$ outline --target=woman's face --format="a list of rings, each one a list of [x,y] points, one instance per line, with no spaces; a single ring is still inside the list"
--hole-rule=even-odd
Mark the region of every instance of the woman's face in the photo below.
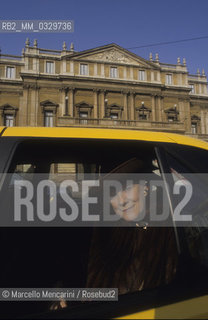
[[[133,220],[137,218],[139,214],[143,210],[144,206],[144,200],[145,186],[142,186],[138,184],[132,184],[128,186],[127,187],[127,188],[118,192],[111,200],[111,204],[116,214],[118,215],[125,220],[129,221]]]

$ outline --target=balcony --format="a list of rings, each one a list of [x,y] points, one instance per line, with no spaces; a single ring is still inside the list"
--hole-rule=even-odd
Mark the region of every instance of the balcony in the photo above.
[[[202,82],[207,83],[207,79],[206,76],[200,75],[195,75],[189,74],[188,77],[188,81],[198,82]]]
[[[162,131],[179,133],[184,134],[185,130],[184,123],[176,121],[174,122],[157,122],[142,120],[138,121],[134,120],[123,120],[104,118],[103,119],[97,118],[74,118],[67,116],[58,117],[57,126],[62,127],[90,127],[109,128],[128,129],[143,130]]]
[[[208,134],[187,134],[189,137],[197,139],[203,140],[207,142],[208,142]]]

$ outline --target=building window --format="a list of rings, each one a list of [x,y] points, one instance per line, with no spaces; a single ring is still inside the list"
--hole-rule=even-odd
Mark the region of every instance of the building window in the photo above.
[[[46,73],[48,73],[53,74],[54,72],[54,62],[48,61],[46,61]]]
[[[177,106],[175,103],[174,107],[164,110],[164,111],[167,115],[167,121],[170,122],[176,122],[178,121],[179,111],[177,110]]]
[[[197,123],[191,123],[191,133],[193,134],[197,134]]]
[[[113,78],[117,78],[118,76],[118,74],[117,67],[111,67],[110,70],[110,77]]]
[[[190,85],[191,91],[189,92],[194,93],[195,93],[195,88],[194,84],[192,84]]]
[[[151,109],[147,107],[144,105],[144,101],[142,101],[141,106],[136,108],[136,110],[138,113],[138,119],[141,120],[149,120],[150,118]]]
[[[88,65],[86,64],[80,64],[80,75],[88,75]]]
[[[119,117],[117,112],[110,112],[110,119],[113,120],[113,124],[116,125],[117,125],[118,122],[117,121]]]
[[[110,118],[114,120],[118,119],[118,113],[110,113]]]
[[[199,130],[200,126],[200,119],[201,121],[200,117],[194,114],[195,115],[191,115],[191,133],[193,134],[197,134]]]
[[[9,114],[5,114],[4,117],[4,125],[8,127],[13,127],[14,125],[14,115]]]
[[[139,120],[147,120],[147,114],[139,113]]]
[[[87,124],[88,112],[82,111],[79,113],[80,120],[81,118],[80,123],[83,124]]]
[[[49,127],[53,127],[55,124],[55,114],[57,113],[57,109],[59,105],[49,100],[44,100],[46,101],[43,101],[39,104],[42,106],[42,110],[44,119],[44,126]]]
[[[168,115],[167,119],[169,123],[170,122],[174,122],[178,120],[177,119],[176,115],[175,115],[171,114],[173,115]]]
[[[45,111],[44,114],[44,123],[45,127],[53,127],[54,123],[54,118],[53,111]]]
[[[7,66],[6,69],[6,78],[10,79],[14,79],[15,77],[15,68],[13,67]]]
[[[172,74],[166,74],[166,84],[168,85],[172,85]]]
[[[145,71],[143,70],[139,70],[139,80],[141,81],[145,81]]]

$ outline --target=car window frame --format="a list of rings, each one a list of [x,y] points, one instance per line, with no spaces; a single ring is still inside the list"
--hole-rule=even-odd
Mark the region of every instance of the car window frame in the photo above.
[[[137,312],[161,305],[166,305],[175,301],[181,301],[181,295],[175,292],[176,296],[171,294],[170,295],[171,299],[166,301],[156,303],[155,298],[158,294],[158,289],[160,293],[164,289],[167,295],[168,288],[170,288],[170,292],[173,292],[171,288],[172,285],[168,285],[169,287],[153,289],[148,291],[145,290],[143,291],[133,293],[129,293],[122,297],[120,296],[119,300],[122,299],[118,303],[110,303],[114,311],[109,311],[110,316],[115,316],[117,315],[111,312],[115,312],[115,304],[116,304],[120,310],[121,306],[127,302],[126,311],[122,309],[122,315],[129,314],[136,311]],[[7,159],[6,164],[4,167],[3,172],[7,172],[15,152],[20,142],[22,142],[29,137],[13,138],[7,138],[5,137],[1,142],[0,138],[0,148],[7,145],[7,149],[4,149],[5,155],[4,159]],[[164,143],[150,142],[155,145],[155,149],[159,164],[162,174],[170,173],[170,169],[165,155]],[[150,301],[145,305],[143,302],[142,307],[139,311],[138,309],[138,305],[134,306],[131,310],[128,306],[128,303],[132,304],[130,300],[134,301],[134,296],[137,301],[138,296],[140,297],[147,297],[147,298],[151,296],[151,291],[156,292],[151,305]],[[85,310],[89,309],[90,313],[93,305],[96,306],[99,311],[103,310],[101,306],[104,306],[104,310],[108,304],[104,303],[94,303],[87,306],[77,306],[77,316],[80,312],[80,309]],[[190,297],[200,296],[200,293],[190,291],[184,292],[183,299]],[[45,314],[49,314],[51,317],[53,313],[57,318],[57,312],[61,315],[71,311],[64,310],[58,311],[54,313],[50,312]],[[181,234],[180,230],[177,230],[177,235],[179,243],[183,238],[183,231]],[[6,160],[0,160],[0,165]],[[121,311],[118,310],[118,316],[121,315]],[[42,139],[47,139],[46,137]],[[26,318],[31,318],[27,316]],[[140,142],[140,140],[137,141]],[[173,183],[173,181],[170,182]]]

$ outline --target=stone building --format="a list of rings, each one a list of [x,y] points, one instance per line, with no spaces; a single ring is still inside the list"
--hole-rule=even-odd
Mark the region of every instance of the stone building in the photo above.
[[[72,43],[68,51],[64,41],[63,50],[52,50],[38,48],[37,39],[31,46],[28,38],[20,56],[1,54],[0,59],[0,125],[15,126],[79,126],[125,128],[173,132],[195,136],[208,141],[208,101],[207,80],[204,69],[200,75],[199,69],[196,75],[189,74],[187,68],[185,59],[178,58],[177,64],[160,63],[158,53],[154,60],[151,53],[148,61],[115,44],[110,44],[80,52],[76,52]]]

